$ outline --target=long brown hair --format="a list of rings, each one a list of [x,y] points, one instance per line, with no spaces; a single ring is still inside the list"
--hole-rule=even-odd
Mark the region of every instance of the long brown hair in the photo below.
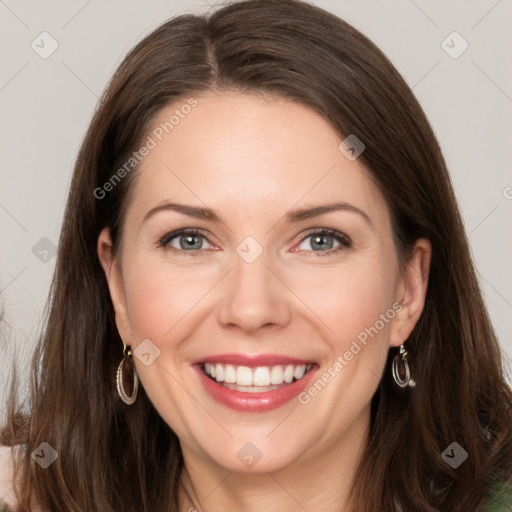
[[[140,145],[159,111],[171,102],[214,89],[244,92],[265,92],[299,102],[323,116],[342,137],[354,133],[367,147],[359,158],[387,200],[391,212],[397,253],[405,260],[418,237],[429,238],[433,251],[425,308],[408,341],[411,372],[418,385],[403,391],[393,384],[390,371],[386,371],[372,400],[369,440],[357,471],[353,496],[356,510],[371,512],[401,510],[480,512],[493,481],[512,479],[512,392],[504,377],[500,349],[483,302],[461,218],[443,156],[428,121],[408,86],[380,50],[352,26],[319,8],[296,0],[250,0],[231,3],[209,16],[181,15],[168,21],[142,40],[125,58],[106,89],[84,139],[74,170],[62,229],[44,329],[33,357],[29,414],[23,412],[13,383],[8,419],[2,433],[3,444],[26,444],[16,460],[21,481],[18,511],[28,511],[31,493],[50,511],[153,512],[178,510],[177,492],[183,461],[177,437],[162,419],[141,388],[137,402],[129,408],[119,400],[115,390],[115,373],[122,356],[122,342],[115,325],[113,307],[95,247],[102,227],[110,226],[116,252],[122,235],[122,221],[136,169],[99,200],[95,194]],[[44,441],[60,454],[56,461],[43,472],[29,454]],[[440,455],[455,440],[470,456],[455,470]],[[389,351],[387,369],[396,352]]]

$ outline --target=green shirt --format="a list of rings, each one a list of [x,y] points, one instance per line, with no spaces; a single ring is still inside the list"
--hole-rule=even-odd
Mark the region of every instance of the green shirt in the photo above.
[[[512,512],[512,483],[502,482],[496,482],[491,489],[489,496],[489,500],[484,508],[483,512]]]

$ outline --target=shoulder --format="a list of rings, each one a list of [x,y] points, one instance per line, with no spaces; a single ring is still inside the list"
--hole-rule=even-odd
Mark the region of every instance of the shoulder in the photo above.
[[[3,446],[0,445],[0,512],[9,510],[5,506],[13,507],[15,504],[13,486],[14,488],[13,482],[14,462],[13,464],[14,451],[13,447]]]

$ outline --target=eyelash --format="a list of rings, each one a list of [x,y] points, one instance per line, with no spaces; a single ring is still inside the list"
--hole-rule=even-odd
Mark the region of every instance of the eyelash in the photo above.
[[[326,251],[312,251],[314,250],[306,251],[321,257],[330,255],[334,254],[351,247],[352,243],[351,239],[343,233],[336,230],[325,228],[313,228],[305,233],[304,237],[300,239],[299,246],[305,240],[310,237],[314,235],[321,236],[331,236],[341,244],[337,247]]]
[[[325,228],[315,228],[307,232],[304,237],[300,240],[299,245],[308,238],[314,235],[325,236],[331,236],[341,244],[338,247],[327,251],[315,251],[311,250],[306,252],[316,253],[316,255],[321,257],[334,254],[351,247],[352,243],[348,236],[336,230]],[[208,240],[206,236],[197,230],[191,229],[181,229],[173,232],[168,233],[161,238],[158,243],[160,247],[173,253],[182,255],[184,253],[195,255],[199,255],[205,251],[204,249],[185,250],[176,248],[168,245],[171,240],[183,235],[191,235],[200,236]]]

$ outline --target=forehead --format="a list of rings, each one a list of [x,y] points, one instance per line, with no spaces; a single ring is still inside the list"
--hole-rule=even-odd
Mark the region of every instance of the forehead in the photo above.
[[[320,204],[337,201],[346,201],[362,209],[377,220],[384,217],[387,209],[384,199],[359,162],[348,160],[339,149],[342,138],[324,118],[305,106],[285,99],[236,93],[208,93],[172,103],[163,109],[156,118],[148,134],[152,147],[141,162],[137,171],[138,177],[133,196],[132,214],[142,215],[160,202],[178,200],[219,209],[262,214],[309,203]]]

